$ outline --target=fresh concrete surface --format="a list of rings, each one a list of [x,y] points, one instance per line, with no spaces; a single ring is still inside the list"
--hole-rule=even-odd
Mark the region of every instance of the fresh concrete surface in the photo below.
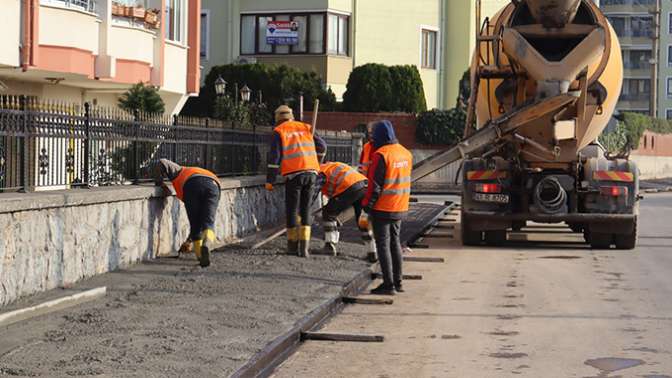
[[[640,241],[635,251],[592,250],[583,243],[581,237],[561,229],[538,228],[528,235],[511,235],[514,240],[501,247],[462,247],[457,240],[430,238],[424,240],[432,249],[414,251],[414,255],[446,258],[445,264],[429,263],[404,263],[405,274],[423,274],[423,280],[405,282],[406,292],[395,296],[393,306],[350,305],[320,331],[385,335],[385,343],[357,343],[308,341],[276,372],[275,377],[610,377],[672,377],[672,238],[670,234],[672,219],[672,193],[646,195],[642,203],[640,219]],[[594,360],[601,358],[620,358],[633,360]],[[541,245],[524,239],[547,241]],[[599,371],[586,363],[603,367]],[[608,372],[629,365],[635,366]]]
[[[130,186],[19,194],[0,194],[0,307],[19,298],[77,282],[82,279],[129,266],[136,262],[175,252],[186,238],[189,230],[188,221],[183,204],[174,197],[163,198],[154,186]],[[276,224],[284,217],[283,190],[281,184],[274,192],[268,192],[263,188],[264,177],[222,178],[222,193],[215,225],[216,236],[220,245],[257,231],[263,227]]]

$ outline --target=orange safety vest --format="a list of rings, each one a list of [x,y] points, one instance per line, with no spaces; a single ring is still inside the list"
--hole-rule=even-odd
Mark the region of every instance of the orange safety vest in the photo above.
[[[373,142],[366,142],[363,146],[358,169],[364,176],[368,176],[368,170],[371,163],[371,156],[373,149]]]
[[[322,193],[330,198],[336,197],[344,192],[356,183],[367,180],[365,176],[358,172],[353,168],[346,164],[338,162],[331,162],[320,165],[320,172],[324,174],[326,178],[326,181],[322,187]]]
[[[374,210],[389,212],[403,212],[408,211],[410,198],[411,186],[412,154],[400,144],[389,144],[381,147],[375,152],[383,156],[386,167],[386,172],[384,184],[379,197],[373,207]]]
[[[180,171],[178,175],[175,179],[171,181],[175,190],[177,198],[183,201],[183,196],[184,194],[183,189],[184,185],[188,180],[191,177],[195,175],[205,176],[213,178],[219,186],[219,180],[215,174],[205,169],[197,167],[183,167]]]
[[[276,127],[274,131],[280,135],[282,146],[282,159],[280,169],[280,173],[284,176],[296,172],[313,170],[314,171],[319,171],[319,165],[312,133],[309,125],[296,121],[287,121]]]

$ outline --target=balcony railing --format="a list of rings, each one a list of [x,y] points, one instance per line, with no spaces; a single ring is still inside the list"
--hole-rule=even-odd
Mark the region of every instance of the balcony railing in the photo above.
[[[82,10],[93,13],[97,10],[95,6],[96,0],[40,0],[41,4],[54,5],[69,8],[77,9]]]
[[[601,0],[600,3],[601,6],[620,5],[643,5],[647,6],[654,5],[656,0]]]
[[[649,101],[651,97],[650,93],[638,93],[636,94],[621,94],[619,97],[619,101]]]

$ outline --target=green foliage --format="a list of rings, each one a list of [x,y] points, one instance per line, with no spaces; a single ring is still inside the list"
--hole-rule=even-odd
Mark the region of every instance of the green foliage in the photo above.
[[[273,109],[282,104],[286,104],[298,110],[300,92],[304,94],[304,106],[306,110],[312,109],[314,99],[319,98],[321,102],[320,110],[327,111],[334,109],[336,101],[333,92],[323,89],[320,77],[314,72],[305,72],[293,67],[281,65],[247,64],[242,65],[231,64],[213,67],[206,77],[198,97],[190,98],[181,114],[203,116],[214,116],[216,106],[218,102],[213,82],[220,76],[227,82],[226,92],[230,99],[240,98],[239,93],[235,93],[237,82],[239,91],[245,84],[252,89],[251,102],[258,102],[260,90],[263,95],[262,101],[267,105],[268,109]]]
[[[165,105],[162,99],[158,93],[158,88],[151,85],[145,85],[141,82],[134,85],[119,98],[118,102],[118,106],[122,109],[132,114],[136,112],[142,112],[154,114],[162,114],[165,110]]]
[[[346,91],[343,98],[343,107],[344,111],[361,112],[373,112],[396,111],[412,113],[418,113],[426,110],[426,103],[422,81],[419,72],[415,66],[393,66],[389,67],[384,65],[371,63],[357,67],[352,71],[349,77]]]
[[[216,99],[213,111],[213,116],[218,119],[232,122],[236,128],[251,128],[251,115],[246,103],[240,102],[237,103],[231,98],[227,96]]]
[[[638,148],[643,134],[647,130],[662,134],[668,134],[672,133],[672,124],[668,120],[655,118],[640,113],[624,112],[618,117],[619,121],[615,130],[608,132],[604,132],[598,139],[606,149],[612,153],[629,153],[630,151]]]
[[[459,142],[463,134],[464,126],[466,122],[466,113],[464,109],[454,108],[446,111],[435,109],[421,113],[418,118],[418,125],[416,129],[416,138],[420,143],[427,144],[440,144],[451,145]]]
[[[470,71],[468,68],[464,73],[462,77],[459,82],[459,87],[458,96],[457,100],[456,107],[466,109],[468,104],[468,102],[471,92],[471,84]]]

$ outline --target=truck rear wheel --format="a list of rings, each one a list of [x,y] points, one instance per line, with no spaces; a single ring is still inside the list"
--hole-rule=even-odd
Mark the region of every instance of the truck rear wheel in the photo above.
[[[486,244],[493,246],[500,246],[505,243],[507,239],[507,235],[506,230],[490,230],[490,231],[484,231]]]
[[[631,250],[635,248],[637,242],[638,236],[637,223],[637,219],[635,218],[632,232],[627,234],[614,234],[614,243],[617,249],[627,250]]]
[[[605,233],[591,232],[589,237],[590,241],[591,248],[596,249],[609,249],[612,243],[613,238],[612,234]]]

